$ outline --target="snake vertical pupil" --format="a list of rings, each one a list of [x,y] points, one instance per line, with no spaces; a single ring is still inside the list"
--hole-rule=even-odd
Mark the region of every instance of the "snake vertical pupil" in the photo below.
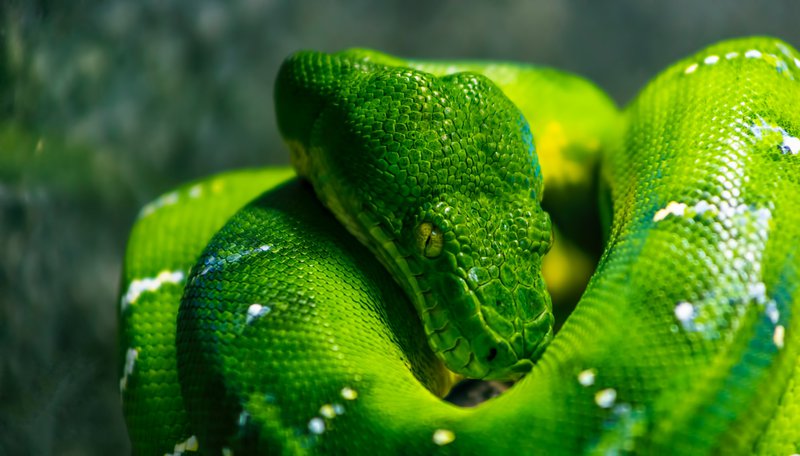
[[[417,247],[424,256],[428,258],[434,258],[441,254],[443,247],[444,238],[442,232],[437,226],[430,222],[423,222],[417,227],[416,234]]]
[[[487,361],[491,362],[497,355],[497,349],[493,347],[489,350],[487,357],[486,356]]]

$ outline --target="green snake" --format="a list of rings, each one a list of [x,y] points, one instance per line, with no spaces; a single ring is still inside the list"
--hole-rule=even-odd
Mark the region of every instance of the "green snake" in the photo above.
[[[299,52],[285,61],[275,87],[277,118],[299,179],[290,168],[233,171],[182,186],[144,207],[129,239],[121,296],[120,387],[134,454],[596,454],[794,454],[800,452],[799,270],[800,208],[800,62],[797,51],[779,40],[761,37],[723,41],[678,62],[656,77],[621,114],[592,83],[557,70],[513,63],[407,61],[364,49],[337,53]],[[565,199],[578,192],[595,158],[600,161],[599,198],[606,241],[604,252],[577,307],[556,333],[541,262],[553,243],[551,219],[540,207],[544,187]],[[467,409],[441,399],[460,377],[517,380],[504,394]]]

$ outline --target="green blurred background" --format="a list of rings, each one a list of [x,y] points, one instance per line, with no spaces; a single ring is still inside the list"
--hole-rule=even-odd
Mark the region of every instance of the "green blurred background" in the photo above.
[[[331,51],[354,46],[369,47],[408,57],[510,59],[550,65],[582,74],[600,84],[621,106],[631,99],[646,81],[671,62],[719,39],[750,34],[770,34],[800,46],[800,1],[588,1],[440,1],[118,0],[1,1],[0,6],[0,204],[0,454],[19,455],[125,454],[130,451],[120,409],[116,353],[119,273],[127,234],[141,205],[178,183],[226,169],[289,163],[275,126],[271,90],[278,65],[286,55],[303,47]]]

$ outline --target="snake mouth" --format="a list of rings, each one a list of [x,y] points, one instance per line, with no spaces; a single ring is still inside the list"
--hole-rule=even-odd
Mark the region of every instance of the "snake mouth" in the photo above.
[[[472,290],[462,278],[448,274],[438,278],[431,291],[424,293],[426,304],[421,317],[431,348],[450,370],[469,378],[492,380],[516,380],[530,370],[534,362],[551,336],[551,318],[545,307],[532,321],[524,321],[517,315],[507,318],[496,311],[481,298],[481,293]]]

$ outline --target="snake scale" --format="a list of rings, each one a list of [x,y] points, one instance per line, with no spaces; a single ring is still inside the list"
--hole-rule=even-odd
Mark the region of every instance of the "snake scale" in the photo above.
[[[622,113],[590,82],[557,70],[511,63],[407,61],[364,49],[332,54],[301,52],[286,60],[276,82],[276,113],[296,170],[258,169],[230,172],[185,185],[144,207],[129,239],[121,296],[120,387],[134,454],[705,454],[709,453],[791,455],[800,452],[800,319],[798,239],[800,235],[800,62],[796,51],[778,39],[759,37],[722,41],[676,63],[652,80]],[[599,159],[599,200],[607,243],[578,306],[556,333],[541,265],[553,243],[551,219],[540,207],[544,187],[566,199],[576,186],[560,185],[590,174],[582,165]],[[504,394],[468,409],[440,399],[462,377],[517,380]]]

